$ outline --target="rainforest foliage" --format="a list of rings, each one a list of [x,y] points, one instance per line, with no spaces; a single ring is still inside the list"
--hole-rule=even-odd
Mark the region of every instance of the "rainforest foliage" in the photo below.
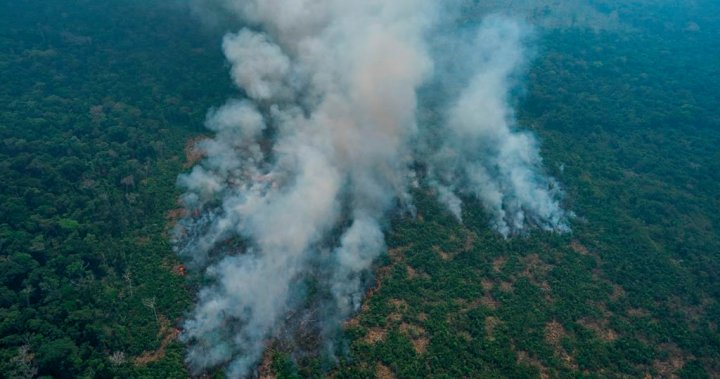
[[[461,225],[422,188],[415,193],[417,217],[397,217],[387,232],[388,252],[377,265],[376,282],[359,314],[347,322],[334,359],[292,356],[288,348],[275,343],[262,370],[286,377],[333,375],[337,378],[396,377],[639,377],[643,376],[697,378],[720,376],[720,138],[720,5],[708,3],[706,7],[648,8],[646,12],[619,15],[634,20],[624,28],[592,29],[580,27],[537,30],[535,56],[518,99],[519,126],[533,131],[541,142],[546,168],[565,188],[565,207],[573,211],[572,234],[558,235],[538,231],[506,240],[488,229],[488,221],[479,204],[468,202]],[[0,377],[187,377],[175,328],[191,305],[195,285],[184,273],[168,242],[176,207],[176,175],[187,169],[187,142],[201,134],[206,111],[232,95],[220,48],[218,31],[206,29],[182,7],[135,1],[48,0],[41,3],[26,0],[0,2]]]
[[[504,240],[486,229],[487,221],[477,206],[465,210],[464,225],[460,225],[424,193],[416,196],[421,211],[415,220],[398,220],[390,234],[388,260],[379,270],[379,284],[362,313],[348,325],[349,353],[335,377],[344,378],[392,374],[398,377],[645,377],[703,378],[720,376],[720,335],[717,323],[720,318],[720,157],[720,51],[718,6],[710,6],[697,13],[645,13],[631,31],[553,30],[542,32],[538,57],[529,73],[527,91],[519,105],[520,125],[533,130],[541,138],[546,167],[565,186],[567,207],[576,213],[571,234],[558,236],[536,231],[525,237]]]
[[[0,235],[0,373],[1,377],[50,376],[58,378],[97,377],[178,377],[183,370],[181,345],[174,341],[164,350],[164,360],[152,356],[166,336],[173,334],[176,321],[191,304],[191,295],[177,269],[178,263],[169,246],[166,213],[176,207],[175,179],[184,162],[183,150],[187,139],[200,131],[207,108],[224,100],[229,85],[216,39],[188,27],[194,20],[173,10],[147,6],[143,2],[113,1],[4,1],[0,3]]]

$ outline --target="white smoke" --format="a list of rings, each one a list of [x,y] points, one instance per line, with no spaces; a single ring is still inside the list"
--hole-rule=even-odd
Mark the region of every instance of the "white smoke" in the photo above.
[[[226,366],[229,377],[247,377],[261,356],[267,340],[273,337],[299,305],[292,295],[305,279],[317,280],[327,297],[327,328],[358,310],[371,264],[384,249],[383,224],[387,213],[397,206],[411,206],[408,190],[416,175],[410,168],[415,161],[427,161],[429,180],[453,213],[460,214],[460,196],[477,196],[492,214],[498,231],[505,234],[536,225],[549,229],[564,230],[563,215],[548,179],[542,176],[537,146],[531,136],[512,132],[512,113],[507,103],[512,73],[523,58],[519,26],[508,21],[488,21],[481,29],[477,50],[485,62],[450,110],[446,125],[437,125],[445,139],[437,151],[418,151],[417,90],[432,77],[433,64],[426,41],[440,10],[431,0],[369,0],[355,3],[341,0],[225,0],[218,5],[233,12],[249,27],[225,36],[223,46],[235,84],[243,90],[248,100],[232,100],[208,114],[207,126],[217,134],[200,145],[207,157],[179,180],[188,214],[176,228],[176,250],[211,282],[200,291],[195,310],[185,325],[183,337],[189,346],[187,363],[197,373],[213,367]]]
[[[291,65],[289,58],[285,56],[280,47],[269,41],[266,35],[252,32],[245,29],[238,33],[226,35],[223,42],[223,49],[226,57],[232,64],[232,76],[237,86],[244,89],[251,98],[261,100],[279,98],[286,90],[283,82],[288,76]]]
[[[559,187],[552,179],[542,175],[542,163],[536,141],[531,134],[514,131],[515,123],[513,110],[510,106],[510,95],[518,69],[525,66],[523,43],[527,33],[526,27],[507,18],[489,15],[481,24],[473,45],[474,67],[468,84],[446,112],[445,128],[442,129],[443,143],[429,160],[431,183],[436,189],[441,200],[460,221],[462,202],[458,195],[474,196],[481,201],[492,218],[495,228],[505,236],[525,230],[528,224],[549,230],[566,231],[565,214],[558,203]]]

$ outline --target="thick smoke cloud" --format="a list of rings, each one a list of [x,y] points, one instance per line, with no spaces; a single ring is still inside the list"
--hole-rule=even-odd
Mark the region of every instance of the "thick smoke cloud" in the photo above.
[[[418,174],[411,169],[416,162],[426,163],[428,183],[453,213],[460,217],[463,196],[476,196],[493,217],[495,229],[506,235],[534,226],[561,231],[566,229],[555,183],[543,175],[536,142],[529,134],[513,132],[512,110],[507,103],[515,72],[523,64],[523,27],[507,19],[490,18],[481,27],[473,50],[482,59],[468,86],[453,96],[443,124],[417,127],[418,90],[441,71],[434,65],[427,37],[436,29],[442,9],[432,0],[372,0],[357,2],[338,0],[226,0],[211,5],[233,12],[247,27],[224,37],[222,47],[231,66],[231,77],[245,95],[209,112],[206,124],[216,135],[200,144],[207,157],[189,173],[178,178],[188,215],[177,224],[175,247],[209,282],[199,293],[195,309],[185,324],[183,336],[189,347],[187,362],[196,373],[217,366],[226,366],[230,377],[248,376],[261,357],[266,341],[279,333],[286,321],[307,305],[302,289],[309,280],[319,289],[314,307],[322,307],[319,334],[331,338],[334,328],[359,307],[373,260],[385,249],[383,229],[388,211],[413,208],[409,190]],[[436,136],[443,136],[440,144],[421,143],[427,127],[435,129]]]
[[[567,230],[564,220],[565,215],[558,203],[560,189],[553,180],[543,175],[540,155],[535,139],[528,133],[514,132],[514,115],[510,103],[510,94],[518,69],[526,66],[523,41],[528,33],[525,26],[498,16],[490,16],[485,19],[480,26],[473,44],[473,68],[467,85],[446,111],[444,125],[440,132],[443,142],[439,149],[430,157],[431,183],[438,192],[440,201],[460,220],[462,202],[458,195],[473,196],[480,200],[492,217],[495,228],[505,236],[522,231],[529,225],[541,227],[548,230]]]

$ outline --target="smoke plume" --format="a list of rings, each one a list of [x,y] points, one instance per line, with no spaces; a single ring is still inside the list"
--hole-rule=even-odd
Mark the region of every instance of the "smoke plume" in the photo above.
[[[340,322],[358,309],[374,259],[385,249],[383,231],[387,214],[396,209],[413,210],[409,189],[420,175],[459,219],[463,196],[477,197],[493,217],[494,228],[506,235],[534,226],[561,231],[566,229],[555,183],[543,175],[536,141],[529,134],[514,132],[513,114],[508,102],[514,76],[523,62],[523,27],[507,19],[492,17],[482,23],[472,49],[479,59],[468,85],[446,101],[443,123],[417,126],[418,90],[448,71],[434,64],[429,38],[438,29],[440,6],[431,0],[372,0],[357,2],[338,0],[229,0],[212,3],[235,14],[245,27],[224,37],[222,47],[231,67],[231,77],[243,95],[208,113],[207,126],[216,136],[199,144],[207,158],[179,179],[188,216],[177,224],[175,248],[209,283],[198,294],[197,305],[184,326],[183,338],[189,347],[187,362],[196,373],[223,365],[231,378],[248,376],[261,357],[267,341],[282,332],[289,320],[310,308],[323,309],[316,314],[319,335],[331,339]],[[426,173],[416,173],[410,168],[419,161],[429,168]],[[430,134],[443,138],[439,144],[421,141]],[[308,306],[308,282],[318,291]]]
[[[466,60],[473,65],[465,74],[466,88],[459,88],[459,96],[451,101],[444,113],[443,128],[434,131],[433,135],[443,142],[429,158],[430,183],[438,192],[440,201],[461,221],[461,200],[458,195],[472,196],[480,199],[493,221],[493,226],[505,236],[522,231],[529,225],[551,230],[566,231],[565,215],[558,203],[560,189],[553,179],[544,175],[537,143],[531,134],[513,131],[515,126],[513,110],[510,105],[510,93],[519,69],[526,65],[522,40],[527,39],[527,26],[495,15],[486,17],[480,25],[472,45],[472,56]]]

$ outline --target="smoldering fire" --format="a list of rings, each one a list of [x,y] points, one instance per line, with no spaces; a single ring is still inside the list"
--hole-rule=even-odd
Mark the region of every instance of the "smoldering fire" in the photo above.
[[[409,188],[416,183],[413,162],[424,162],[426,183],[460,220],[463,196],[477,197],[493,218],[493,227],[505,236],[536,226],[555,231],[567,231],[566,216],[559,204],[559,186],[543,174],[537,143],[529,133],[516,132],[509,97],[516,74],[524,62],[523,42],[528,29],[520,23],[494,15],[480,23],[469,53],[476,55],[468,86],[444,101],[443,121],[436,125],[418,125],[416,115],[419,107],[418,90],[448,73],[441,60],[433,59],[431,41],[444,11],[436,1],[408,0],[350,2],[341,0],[227,0],[217,3],[237,16],[245,27],[224,37],[222,47],[231,66],[232,79],[245,95],[209,112],[207,125],[216,135],[200,144],[207,157],[190,172],[179,177],[185,207],[193,212],[178,224],[175,249],[211,282],[199,292],[196,308],[186,322],[183,337],[188,344],[187,363],[196,372],[224,365],[230,377],[245,377],[259,360],[267,340],[282,328],[286,315],[306,305],[295,300],[293,293],[308,277],[318,284],[323,309],[320,334],[330,340],[339,323],[358,309],[365,288],[364,280],[374,260],[384,249],[383,226],[388,213],[397,207],[413,208]],[[443,138],[439,143],[421,143],[429,134]]]

